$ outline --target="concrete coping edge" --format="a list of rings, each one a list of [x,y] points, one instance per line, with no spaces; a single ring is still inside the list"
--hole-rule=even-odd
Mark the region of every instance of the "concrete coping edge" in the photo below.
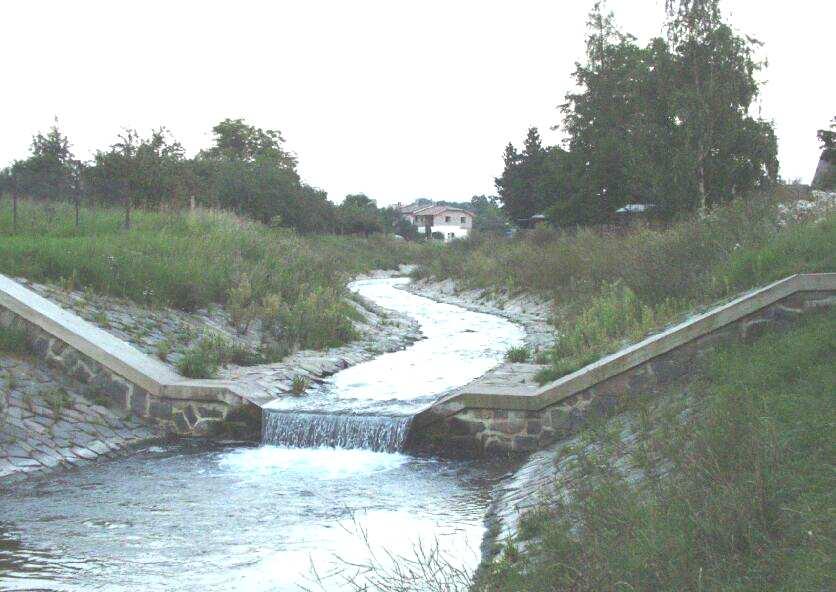
[[[225,401],[231,404],[243,399],[260,406],[259,402],[248,396],[240,387],[224,380],[192,380],[179,376],[168,366],[113,335],[91,324],[74,313],[64,309],[10,278],[0,273],[0,305],[97,362],[114,373],[139,386],[154,396],[188,400]]]
[[[439,400],[418,414],[451,415],[468,408],[539,411],[599,383],[758,311],[797,292],[808,291],[827,291],[836,290],[836,273],[817,273],[813,274],[796,274],[743,294],[725,303],[693,316],[664,330],[542,386],[532,393],[524,395],[505,392],[500,389],[465,390]]]

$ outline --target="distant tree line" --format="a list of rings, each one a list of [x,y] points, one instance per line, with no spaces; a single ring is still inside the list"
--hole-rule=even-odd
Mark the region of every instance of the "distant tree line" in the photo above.
[[[301,232],[345,233],[366,234],[395,231],[399,217],[393,208],[378,208],[374,200],[362,194],[350,195],[338,206],[328,200],[326,192],[302,182],[297,170],[297,158],[284,148],[284,139],[279,131],[254,127],[239,119],[226,119],[213,127],[213,146],[188,159],[184,148],[164,126],[143,137],[133,130],[125,130],[107,150],[98,150],[90,162],[82,162],[73,155],[69,141],[55,123],[45,135],[40,133],[34,136],[29,157],[16,161],[0,172],[0,192],[39,199],[124,207],[128,226],[132,208],[186,208],[192,205],[229,210],[274,226],[291,227]]]
[[[629,203],[653,203],[661,215],[669,216],[681,211],[704,209],[769,186],[778,179],[777,142],[772,123],[750,116],[749,110],[760,89],[756,75],[763,65],[755,59],[756,40],[738,35],[722,18],[718,0],[666,0],[666,34],[641,47],[634,37],[618,30],[611,15],[598,2],[589,16],[585,57],[573,73],[579,91],[568,94],[561,108],[566,139],[563,146],[544,146],[536,129],[530,129],[520,152],[510,143],[504,153],[504,172],[495,180],[503,210],[514,221],[542,213],[557,225],[596,224],[610,220],[615,210]]]

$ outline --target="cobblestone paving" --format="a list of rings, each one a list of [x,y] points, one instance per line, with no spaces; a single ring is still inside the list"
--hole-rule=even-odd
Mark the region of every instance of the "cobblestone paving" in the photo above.
[[[20,283],[47,299],[73,312],[90,323],[133,345],[142,352],[160,359],[174,366],[186,350],[193,346],[207,333],[219,334],[229,341],[243,345],[254,351],[260,343],[260,335],[255,327],[243,336],[237,334],[232,325],[228,313],[219,306],[190,313],[174,309],[144,306],[125,299],[93,293],[89,291],[65,290],[58,286],[36,283],[23,278],[14,278]]]
[[[220,334],[228,340],[243,344],[255,352],[261,339],[258,323],[254,323],[246,335],[240,335],[232,328],[228,313],[219,307],[188,313],[177,310],[145,307],[126,300],[87,292],[67,291],[56,286],[40,284],[17,278],[19,282],[40,295],[73,312],[89,322],[130,343],[144,353],[159,358],[173,367],[185,351],[191,347],[206,333]],[[408,317],[382,308],[367,300],[356,297],[346,301],[356,308],[364,320],[352,322],[360,337],[354,342],[324,351],[305,350],[296,352],[275,363],[247,366],[230,365],[219,370],[218,378],[237,381],[253,392],[269,397],[279,397],[291,393],[294,378],[301,377],[310,383],[317,382],[340,370],[372,358],[382,353],[400,350],[422,337],[416,322]],[[168,353],[164,356],[160,355],[163,345]],[[391,273],[377,274],[381,277],[391,277]]]
[[[97,404],[85,387],[36,361],[13,358],[0,354],[0,487],[48,471],[82,465],[102,457],[113,457],[127,447],[158,436],[155,432],[123,413]]]

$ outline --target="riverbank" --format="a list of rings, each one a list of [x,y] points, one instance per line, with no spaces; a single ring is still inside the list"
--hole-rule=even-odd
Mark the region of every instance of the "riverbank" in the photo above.
[[[833,577],[828,568],[832,545],[828,517],[836,489],[829,467],[835,405],[829,395],[836,380],[832,359],[836,346],[836,313],[832,309],[805,320],[789,332],[764,334],[747,344],[725,345],[706,358],[699,374],[665,396],[638,400],[620,415],[593,424],[573,438],[533,455],[508,486],[499,491],[493,506],[497,516],[494,532],[502,542],[492,549],[497,559],[483,569],[475,590],[533,592],[551,588],[596,591],[624,585],[632,589],[697,590],[711,588],[784,589],[825,590]]]
[[[234,381],[256,390],[265,397],[279,397],[294,393],[294,381],[317,382],[338,371],[367,360],[379,354],[402,349],[422,338],[416,322],[404,314],[385,310],[367,299],[353,294],[344,302],[355,311],[351,322],[356,338],[347,344],[322,350],[307,349],[293,352],[272,363],[259,363],[258,351],[264,337],[261,323],[255,322],[242,333],[235,327],[229,313],[221,307],[212,307],[191,312],[168,308],[144,306],[123,298],[96,294],[89,291],[67,290],[55,285],[43,284],[17,278],[19,283],[151,356],[165,363],[175,372],[181,370],[183,359],[205,342],[222,343],[225,350],[237,352],[213,373],[214,377]],[[376,276],[391,277],[400,273],[395,270],[374,272]]]
[[[402,288],[408,291],[435,301],[454,305],[473,311],[506,318],[522,326],[526,333],[525,344],[534,353],[551,348],[555,342],[554,311],[554,303],[547,298],[529,293],[512,293],[506,289],[492,290],[484,288],[465,289],[461,283],[451,278],[436,280],[429,278],[417,278]]]
[[[162,437],[155,429],[105,404],[107,398],[99,396],[87,387],[36,360],[0,352],[0,489],[26,479],[69,468],[82,466],[101,458],[114,458],[125,454],[136,447]]]
[[[281,398],[289,407],[277,411],[294,417],[310,446],[297,447],[277,433],[274,447],[189,440],[145,450],[116,461],[95,464],[44,482],[24,482],[0,493],[0,548],[10,539],[12,551],[0,559],[7,571],[0,574],[0,586],[54,588],[56,582],[82,590],[108,586],[115,589],[155,588],[218,591],[241,587],[256,590],[294,590],[311,581],[311,565],[328,578],[322,587],[312,582],[311,589],[351,590],[356,568],[392,552],[406,557],[420,545],[429,550],[439,541],[443,554],[456,556],[469,574],[478,564],[484,517],[492,485],[507,468],[486,463],[411,455],[379,447],[376,435],[383,419],[401,420],[441,392],[499,363],[507,349],[522,342],[521,327],[502,319],[434,302],[394,288],[407,279],[361,280],[353,287],[389,311],[397,310],[420,319],[425,337],[410,347],[352,367],[311,388],[304,396]],[[336,420],[366,433],[354,448],[330,448],[325,444],[332,435],[307,415]],[[94,488],[96,504],[82,503]],[[337,558],[351,560],[349,567]]]

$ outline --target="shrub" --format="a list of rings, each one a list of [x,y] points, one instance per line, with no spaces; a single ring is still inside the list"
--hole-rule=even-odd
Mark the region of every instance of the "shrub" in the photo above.
[[[195,347],[186,351],[177,362],[176,367],[178,373],[185,377],[192,378],[214,378],[217,374],[219,363],[217,352],[213,350],[199,347]]]
[[[275,229],[225,213],[202,210],[191,212],[159,212],[135,210],[130,231],[122,228],[123,211],[107,208],[82,208],[80,227],[75,226],[72,205],[54,202],[55,215],[48,216],[42,203],[20,200],[18,230],[13,236],[11,214],[7,199],[0,199],[0,273],[43,282],[57,282],[66,277],[89,293],[96,292],[122,297],[144,304],[194,310],[214,304],[232,305],[236,325],[247,325],[255,315],[267,315],[281,301],[285,317],[292,318],[315,301],[340,299],[346,296],[345,284],[352,275],[378,268],[390,268],[420,259],[423,246],[413,242],[391,240],[385,236],[303,236],[284,228]],[[295,327],[290,331],[303,348],[316,343],[342,343],[353,336],[350,325],[352,310],[336,306],[318,326],[316,335],[307,340]]]

